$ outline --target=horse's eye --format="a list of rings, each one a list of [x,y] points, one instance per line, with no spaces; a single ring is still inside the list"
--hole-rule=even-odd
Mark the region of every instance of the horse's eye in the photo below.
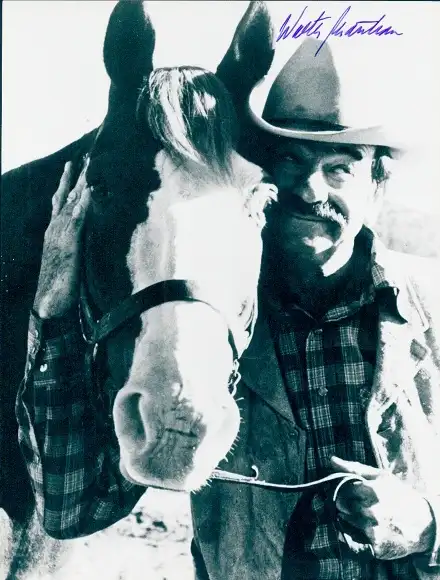
[[[93,199],[98,202],[107,200],[111,197],[111,193],[106,186],[106,185],[101,182],[97,182],[89,184],[90,189],[91,193]]]

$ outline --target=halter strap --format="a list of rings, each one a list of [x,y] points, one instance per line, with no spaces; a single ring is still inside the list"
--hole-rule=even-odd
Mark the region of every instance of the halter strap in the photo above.
[[[207,294],[203,292],[196,281],[174,279],[159,282],[149,286],[133,294],[125,299],[110,311],[103,315],[99,321],[94,321],[91,309],[88,303],[84,284],[81,285],[80,302],[80,313],[83,329],[83,335],[88,344],[97,344],[106,338],[129,320],[147,310],[165,303],[175,301],[198,302],[208,305],[224,318],[223,314],[213,306]],[[239,355],[234,336],[230,326],[226,320],[228,331],[228,338],[233,354],[234,361],[238,359]],[[88,329],[85,330],[83,322],[86,322]]]

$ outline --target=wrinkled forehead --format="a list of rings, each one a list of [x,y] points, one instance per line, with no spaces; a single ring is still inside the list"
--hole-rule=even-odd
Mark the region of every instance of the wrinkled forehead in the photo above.
[[[299,161],[309,162],[319,160],[325,157],[338,155],[345,156],[354,160],[359,161],[366,157],[374,155],[374,147],[368,146],[326,143],[309,141],[302,141],[286,138],[278,138],[274,144],[273,149],[273,154],[274,158],[289,155]]]

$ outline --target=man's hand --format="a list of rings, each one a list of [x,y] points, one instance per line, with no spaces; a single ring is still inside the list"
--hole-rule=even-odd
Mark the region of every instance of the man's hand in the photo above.
[[[338,471],[360,475],[368,481],[348,483],[342,487],[336,499],[336,506],[339,517],[361,531],[368,538],[377,558],[387,560],[401,558],[410,554],[426,552],[432,548],[434,542],[435,524],[429,504],[421,494],[395,476],[379,469],[356,462],[346,461],[332,456],[331,461],[333,467]]]
[[[90,199],[90,190],[86,187],[85,168],[81,174],[74,188],[70,191],[72,176],[72,165],[69,161],[65,167],[59,186],[52,199],[52,211],[51,220],[45,233],[41,266],[36,294],[33,307],[34,311],[43,319],[62,316],[74,306],[78,298],[80,243],[82,227]]]

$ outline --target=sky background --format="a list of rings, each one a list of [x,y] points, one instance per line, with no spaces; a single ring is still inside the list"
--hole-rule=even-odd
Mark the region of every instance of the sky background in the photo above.
[[[4,0],[3,4],[2,85],[2,172],[55,151],[99,125],[106,113],[109,82],[102,60],[102,47],[109,16],[116,2],[102,0],[74,1]],[[389,195],[409,205],[422,203],[428,209],[440,214],[440,78],[440,37],[437,33],[440,23],[440,3],[430,2],[352,2],[351,19],[375,19],[386,13],[386,22],[401,32],[403,36],[386,38],[373,36],[362,38],[381,72],[386,71],[401,87],[402,102],[410,102],[406,109],[409,119],[419,118],[426,149],[410,153],[398,170]],[[191,64],[214,70],[228,46],[236,26],[248,3],[227,1],[152,1],[147,4],[156,30],[155,66]],[[268,2],[277,32],[290,12],[294,22],[306,6],[309,19],[317,18],[323,9],[335,20],[350,4],[346,2],[283,2]],[[292,50],[292,39],[276,43],[277,54]],[[348,48],[355,39],[338,39]],[[395,59],[391,65],[387,60],[387,54]],[[359,106],[368,106],[368,94],[366,100]]]

